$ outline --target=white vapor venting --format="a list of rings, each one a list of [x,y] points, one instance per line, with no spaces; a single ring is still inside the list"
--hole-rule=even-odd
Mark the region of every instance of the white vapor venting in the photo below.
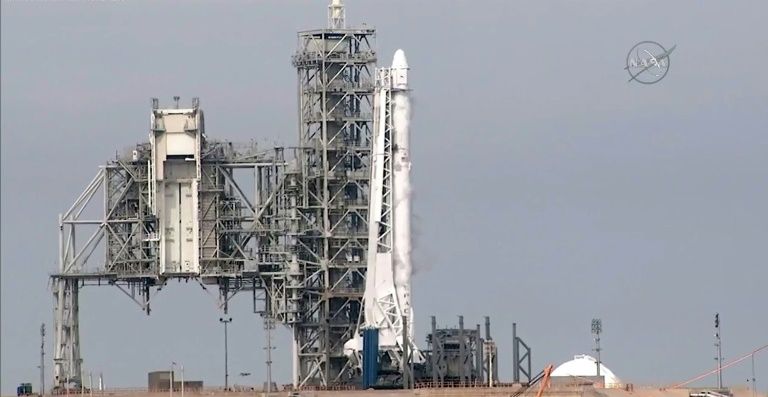
[[[411,309],[411,278],[412,272],[411,249],[411,191],[410,172],[411,168],[410,149],[410,94],[408,90],[408,65],[404,52],[398,49],[395,53],[391,69],[392,89],[391,96],[392,110],[391,115],[394,132],[393,147],[393,175],[394,245],[394,282],[402,310],[409,318],[409,335],[413,335],[413,313]]]
[[[364,300],[365,327],[379,329],[379,350],[390,355],[393,363],[402,363],[404,350],[411,352],[411,361],[423,362],[423,356],[416,346],[413,336],[413,313],[411,300],[412,250],[411,219],[411,193],[410,122],[411,108],[408,85],[408,66],[404,51],[396,50],[391,68],[378,68],[375,97],[371,176],[371,191],[369,209],[369,236],[366,281]],[[361,342],[356,338],[346,344],[349,354],[361,351]],[[404,316],[407,320],[407,328],[403,323]]]

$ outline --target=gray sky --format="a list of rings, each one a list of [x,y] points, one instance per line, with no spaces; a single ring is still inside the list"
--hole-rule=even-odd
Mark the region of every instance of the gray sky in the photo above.
[[[565,361],[591,349],[590,319],[603,318],[604,362],[626,382],[658,384],[683,380],[714,366],[713,314],[721,312],[725,358],[734,358],[768,342],[767,285],[768,193],[768,34],[766,1],[397,1],[347,1],[348,22],[376,25],[381,64],[388,64],[396,47],[407,53],[414,90],[413,143],[418,272],[413,280],[418,339],[423,345],[430,314],[437,314],[439,324],[453,326],[462,312],[470,326],[490,314],[501,353],[501,376],[511,379],[511,324],[517,321],[520,333],[534,349],[534,368]],[[290,145],[296,141],[296,80],[289,60],[296,46],[296,30],[325,26],[325,1],[274,1],[250,2],[2,2],[2,393],[12,393],[17,382],[38,380],[38,327],[42,321],[52,328],[52,301],[46,275],[56,267],[56,215],[70,205],[102,164],[118,150],[147,139],[150,97],[201,97],[209,136],[241,142],[256,138]],[[156,298],[150,318],[115,288],[87,288],[81,295],[82,352],[85,370],[103,374],[108,387],[145,386],[147,371],[167,368],[171,361],[183,362],[187,379],[201,379],[210,385],[223,384],[223,336],[215,301],[194,284],[173,284]],[[230,373],[253,372],[250,383],[265,378],[262,326],[245,295],[236,298],[230,337]],[[656,86],[628,84],[623,62],[631,46],[644,39],[677,46],[668,76]],[[275,364],[278,382],[290,382],[288,332],[280,329]],[[727,384],[746,383],[750,366],[744,364],[724,373]],[[768,384],[768,354],[756,357],[763,388]]]

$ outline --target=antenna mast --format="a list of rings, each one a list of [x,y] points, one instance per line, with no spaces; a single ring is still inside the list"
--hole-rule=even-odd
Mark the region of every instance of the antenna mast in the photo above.
[[[720,324],[719,313],[715,313],[715,344],[717,357],[716,355],[715,359],[718,365],[717,375],[718,373],[718,388],[723,389],[722,366],[723,362],[721,344]]]
[[[42,323],[40,329],[41,342],[40,349],[40,366],[39,364],[40,372],[40,395],[41,397],[45,395],[45,351],[45,325],[46,324]]]
[[[597,368],[596,372],[597,376],[601,376],[601,370],[600,372],[601,362],[601,354],[600,339],[600,335],[602,331],[602,323],[601,319],[596,318],[592,320],[591,327],[592,333],[595,339],[595,346],[594,350],[596,353],[596,368]]]

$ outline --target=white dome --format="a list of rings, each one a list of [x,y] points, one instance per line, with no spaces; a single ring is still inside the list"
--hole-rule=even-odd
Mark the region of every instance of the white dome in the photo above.
[[[560,365],[552,372],[551,376],[569,376],[580,377],[597,376],[597,361],[594,357],[587,355],[576,355],[573,360],[564,363]],[[600,374],[605,378],[605,387],[617,387],[621,385],[620,379],[609,369],[602,363],[600,365]]]

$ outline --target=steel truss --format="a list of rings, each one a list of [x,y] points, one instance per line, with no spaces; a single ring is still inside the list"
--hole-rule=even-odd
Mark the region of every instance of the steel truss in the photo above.
[[[343,353],[343,344],[353,337],[362,316],[362,301],[365,283],[368,230],[368,206],[370,191],[370,157],[373,119],[373,98],[376,55],[373,49],[375,29],[350,29],[336,28],[302,32],[298,34],[299,48],[293,59],[299,78],[299,115],[300,143],[297,207],[297,214],[306,228],[296,238],[295,262],[300,275],[301,294],[299,302],[301,316],[294,323],[295,355],[297,360],[294,364],[294,385],[328,385],[349,382],[354,364]]]
[[[151,300],[171,278],[195,279],[205,290],[207,285],[218,285],[220,308],[227,312],[229,300],[239,291],[253,291],[255,311],[264,311],[256,306],[263,305],[257,291],[265,287],[265,282],[259,270],[273,263],[285,263],[288,250],[285,244],[287,222],[277,214],[289,213],[281,208],[286,204],[281,187],[285,172],[284,148],[277,148],[267,151],[257,151],[255,147],[238,150],[231,143],[207,142],[203,146],[200,189],[200,274],[162,276],[159,271],[157,220],[151,210],[151,148],[149,144],[139,144],[131,154],[117,158],[101,168],[75,202],[59,219],[59,272],[51,275],[54,300],[54,342],[53,367],[55,388],[70,388],[82,384],[82,360],[80,354],[79,321],[79,291],[85,285],[111,285],[117,287],[149,314]],[[104,249],[103,263],[92,255],[100,246]],[[76,237],[85,233],[87,237],[84,243],[79,243]],[[247,194],[243,186],[250,186],[252,190]]]
[[[60,256],[58,273],[52,275],[55,310],[53,369],[56,388],[82,384],[79,327],[79,290],[86,285],[111,285],[117,287],[149,314],[151,300],[171,278],[194,280],[204,288],[218,286],[220,307],[226,312],[230,298],[240,291],[252,291],[254,311],[289,326],[293,333],[293,381],[295,386],[328,386],[351,382],[355,363],[344,356],[343,343],[352,338],[363,318],[362,305],[366,270],[375,58],[373,47],[375,29],[344,29],[342,10],[340,23],[329,29],[299,32],[299,48],[293,59],[299,78],[299,147],[290,149],[235,148],[232,143],[203,141],[201,149],[200,182],[198,190],[200,273],[164,275],[160,272],[158,222],[151,209],[154,198],[151,145],[146,143],[104,165],[68,211],[60,216]],[[104,248],[103,264],[91,256],[99,246]],[[85,243],[76,243],[75,236],[87,232]]]

